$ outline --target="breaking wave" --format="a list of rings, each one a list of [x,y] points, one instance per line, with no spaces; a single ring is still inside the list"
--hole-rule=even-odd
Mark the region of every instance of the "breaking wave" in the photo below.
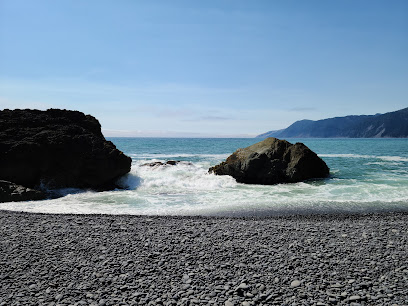
[[[332,143],[316,142],[314,150],[325,160],[331,170],[332,178],[293,184],[281,184],[270,186],[238,184],[232,177],[209,174],[208,169],[226,158],[230,154],[221,152],[199,154],[195,152],[183,153],[179,150],[167,153],[168,148],[161,146],[161,141],[150,141],[157,146],[156,153],[136,151],[134,143],[130,143],[133,147],[127,150],[125,146],[120,148],[133,159],[131,172],[119,180],[118,184],[127,189],[99,193],[85,190],[59,190],[66,196],[56,199],[42,201],[18,203],[2,203],[0,208],[11,210],[50,213],[112,214],[157,215],[221,215],[230,216],[253,215],[273,215],[309,213],[346,213],[408,210],[408,156],[400,154],[379,155],[350,153],[344,154],[327,152],[333,150]],[[144,164],[158,161],[165,162],[169,160],[180,160],[185,162],[173,165],[149,167]],[[205,143],[199,143],[201,152],[205,146],[211,152],[211,147]],[[227,147],[223,152],[231,152],[235,149]],[[404,151],[404,144],[398,152]]]

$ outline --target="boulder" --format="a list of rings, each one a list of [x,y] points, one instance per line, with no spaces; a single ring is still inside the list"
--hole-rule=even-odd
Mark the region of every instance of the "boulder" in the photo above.
[[[31,188],[62,188],[66,187],[83,188],[88,188],[96,190],[107,190],[117,188],[115,181],[121,176],[129,172],[131,165],[131,158],[119,151],[112,142],[106,141],[101,131],[101,127],[97,119],[77,111],[50,109],[46,111],[34,110],[6,110],[0,111],[0,179]]]
[[[44,192],[32,189],[19,185],[17,185],[11,182],[0,180],[0,203],[7,202],[27,201],[36,200],[42,200],[47,198],[47,196]]]
[[[268,185],[282,183],[293,183],[315,178],[326,178],[329,174],[329,169],[324,161],[306,146],[301,143],[292,144],[284,140],[280,140],[275,138],[267,138],[267,139],[243,149],[239,149],[227,158],[226,161],[209,169],[209,172],[218,175],[229,175],[235,178],[237,182],[249,184],[261,184]]]
[[[165,162],[158,162],[160,161],[155,162],[147,163],[140,165],[143,166],[155,167],[164,166],[174,166],[180,164],[189,165],[193,165],[189,162],[183,161],[178,161],[170,160]]]

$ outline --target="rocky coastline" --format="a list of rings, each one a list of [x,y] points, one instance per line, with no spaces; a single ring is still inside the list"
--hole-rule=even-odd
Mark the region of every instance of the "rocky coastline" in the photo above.
[[[408,217],[407,213],[353,215],[319,215],[258,218],[224,218],[108,215],[48,215],[0,211],[0,305],[247,305],[408,305],[408,299]]]

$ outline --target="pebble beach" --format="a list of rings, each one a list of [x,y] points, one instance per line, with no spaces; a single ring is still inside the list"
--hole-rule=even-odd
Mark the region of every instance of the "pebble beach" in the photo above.
[[[408,305],[408,213],[399,213],[356,215],[319,215],[254,218],[180,217],[152,216],[40,214],[0,211],[0,305],[254,305]]]

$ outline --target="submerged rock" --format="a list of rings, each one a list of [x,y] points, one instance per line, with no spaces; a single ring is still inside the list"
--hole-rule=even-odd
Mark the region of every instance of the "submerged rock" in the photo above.
[[[8,181],[31,188],[41,187],[56,188],[70,187],[83,188],[90,188],[96,190],[107,190],[116,188],[115,181],[121,176],[129,172],[131,164],[131,158],[119,151],[112,142],[106,141],[101,132],[101,127],[97,119],[91,116],[75,111],[52,109],[46,111],[28,110],[6,110],[0,111],[0,179]]]
[[[182,161],[178,161],[170,160],[166,162],[154,162],[142,164],[141,166],[157,167],[160,166],[171,166],[180,164],[191,165],[191,163],[190,162]]]
[[[19,185],[17,185],[11,182],[0,180],[0,203],[7,202],[27,201],[36,200],[41,200],[46,199],[47,196],[44,192],[32,189]]]
[[[323,178],[329,176],[329,169],[324,161],[306,146],[301,143],[292,144],[284,140],[280,140],[275,138],[269,138],[243,149],[239,149],[227,158],[226,161],[209,169],[209,172],[218,175],[229,175],[235,178],[237,182],[251,184],[263,184],[267,185],[281,183],[289,183],[298,182],[314,178]]]

